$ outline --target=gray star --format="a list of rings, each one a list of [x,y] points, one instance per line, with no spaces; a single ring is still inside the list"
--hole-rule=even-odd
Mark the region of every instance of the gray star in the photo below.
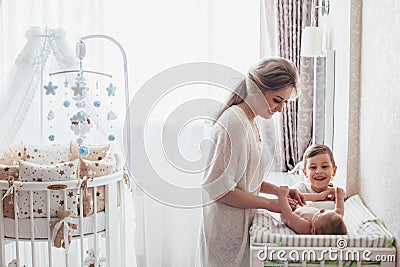
[[[82,88],[80,84],[81,83],[75,83],[75,86],[71,87],[71,88],[74,92],[74,96],[79,96],[77,95],[84,96],[84,91],[88,88],[84,86]]]

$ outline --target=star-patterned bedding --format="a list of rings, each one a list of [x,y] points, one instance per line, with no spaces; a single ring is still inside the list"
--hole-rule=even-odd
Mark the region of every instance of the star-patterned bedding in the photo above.
[[[104,176],[121,170],[120,157],[110,152],[110,145],[96,145],[84,144],[88,152],[83,156],[78,151],[80,147],[75,141],[67,144],[36,145],[32,145],[20,143],[9,148],[0,157],[0,180],[4,180],[9,182],[11,188],[13,181],[28,182],[37,182],[64,181],[78,179],[91,179]],[[50,190],[50,217],[57,217],[56,211],[66,209],[71,210],[73,216],[79,215],[79,189],[73,190]],[[17,191],[15,206],[13,192],[8,192],[3,201],[3,213],[5,217],[14,218],[14,208],[18,207],[17,213],[19,219],[30,218],[30,193],[26,191]],[[38,218],[43,218],[47,217],[47,192],[33,192],[33,217]],[[94,193],[92,188],[86,188],[86,194],[83,194],[84,212],[84,217],[93,213]],[[97,205],[96,212],[100,212],[105,210],[105,189],[103,185],[96,188],[96,199]],[[7,192],[3,190],[3,196]]]
[[[19,163],[19,181],[24,182],[40,182],[57,181],[77,179],[78,165],[79,161],[78,160],[55,164],[53,165],[42,165],[20,160]],[[56,211],[60,210],[64,210],[64,206],[67,205],[67,209],[72,211],[72,215],[77,215],[77,196],[78,190],[67,190],[66,194],[68,199],[64,199],[64,194],[63,190],[50,190],[50,217],[57,217]],[[43,191],[37,192],[33,192],[33,209],[34,217],[47,217],[47,193]],[[18,218],[30,218],[30,193],[25,191],[17,191],[18,207]]]

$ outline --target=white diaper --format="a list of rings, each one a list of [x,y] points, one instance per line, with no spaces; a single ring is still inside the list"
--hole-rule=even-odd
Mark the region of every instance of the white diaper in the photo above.
[[[335,208],[335,204],[334,201],[314,201],[316,202],[310,201],[306,201],[306,206],[315,207],[319,209],[332,210]]]

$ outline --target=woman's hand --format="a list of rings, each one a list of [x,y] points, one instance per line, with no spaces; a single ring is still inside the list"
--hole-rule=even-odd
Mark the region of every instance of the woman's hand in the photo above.
[[[292,200],[297,204],[301,205],[301,206],[305,205],[305,201],[303,196],[295,189],[289,189],[289,192],[288,197]],[[290,202],[289,203],[290,205]]]
[[[279,201],[279,199],[266,199],[266,204],[265,209],[272,212],[281,213],[281,209]],[[297,204],[294,200],[285,197],[287,200],[289,205],[292,210],[295,210],[297,206]]]
[[[288,197],[288,199],[287,197],[288,203],[292,210],[293,212],[297,207],[298,203],[292,199]]]
[[[294,210],[296,209],[298,203],[293,199],[290,196],[290,189],[286,186],[280,186],[277,190],[277,194],[278,198],[287,198],[288,203],[291,209]]]

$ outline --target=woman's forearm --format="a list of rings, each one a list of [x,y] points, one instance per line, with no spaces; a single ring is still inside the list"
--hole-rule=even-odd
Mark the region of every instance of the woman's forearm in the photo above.
[[[235,207],[244,209],[248,208],[253,209],[257,209],[259,208],[271,210],[279,210],[277,201],[265,198],[257,195],[253,195],[240,189],[236,188],[234,190],[229,192],[221,198],[216,201],[218,201]]]
[[[292,209],[289,204],[288,199],[286,196],[279,196],[278,198],[279,204],[282,214],[283,215],[287,217],[289,215],[293,212]]]
[[[268,182],[263,181],[261,185],[261,187],[260,192],[266,194],[271,194],[276,195],[277,193],[277,191],[278,187]]]

